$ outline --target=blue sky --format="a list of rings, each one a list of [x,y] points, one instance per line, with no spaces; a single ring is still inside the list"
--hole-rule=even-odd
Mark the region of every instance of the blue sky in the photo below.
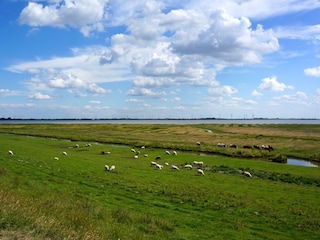
[[[0,29],[1,33],[0,56],[0,117],[25,118],[195,118],[203,117],[238,118],[264,117],[271,118],[320,118],[320,0],[191,0],[179,1],[167,0],[131,1],[109,0],[37,0],[33,1],[19,0],[1,0],[0,5]]]

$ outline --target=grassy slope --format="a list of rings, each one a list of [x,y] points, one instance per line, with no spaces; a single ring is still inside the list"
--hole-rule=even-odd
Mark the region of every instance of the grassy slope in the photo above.
[[[148,158],[134,159],[129,147],[122,147],[94,144],[89,148],[84,147],[85,143],[79,142],[80,148],[74,148],[76,142],[38,138],[23,137],[1,134],[0,152],[1,202],[5,203],[1,208],[1,226],[5,229],[16,227],[24,229],[28,227],[31,233],[51,238],[83,239],[88,238],[102,239],[106,236],[110,239],[191,239],[198,239],[198,233],[205,239],[223,239],[227,236],[231,239],[316,239],[320,237],[319,207],[318,198],[320,191],[319,187],[297,185],[266,180],[259,178],[246,179],[240,175],[219,173],[207,171],[205,177],[196,176],[195,170],[189,171],[172,172],[169,168],[159,171],[151,168],[149,163],[158,155],[162,155],[162,162],[168,161],[179,165],[201,159],[209,167],[223,165],[233,168],[248,168],[255,170],[261,169],[282,174],[302,175],[311,178],[320,178],[319,168],[305,168],[248,160],[238,160],[222,157],[201,156],[189,153],[180,153],[176,156],[165,156],[164,150],[150,149],[143,150],[149,154]],[[102,171],[104,164],[116,164],[116,171],[112,173]],[[112,152],[109,156],[98,154],[103,150]],[[9,148],[15,152],[14,157],[7,154]],[[69,156],[62,156],[62,151],[67,151]],[[54,156],[58,156],[60,161],[53,160]]]

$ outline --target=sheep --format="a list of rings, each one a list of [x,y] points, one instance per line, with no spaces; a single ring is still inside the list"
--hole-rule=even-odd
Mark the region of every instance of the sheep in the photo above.
[[[167,162],[164,163],[166,164],[164,165],[169,166],[169,163]]]
[[[198,163],[198,161],[194,161],[193,164],[193,165],[202,166],[204,164],[203,161],[199,161]]]
[[[54,160],[59,160],[59,158],[58,157],[54,157]]]
[[[174,153],[172,154],[177,155],[177,152],[175,151],[172,152]]]
[[[67,156],[67,152],[66,153],[65,151],[61,153],[65,156]]]
[[[108,165],[106,165],[104,166],[105,170],[105,171],[109,171],[109,169],[110,169]]]
[[[139,159],[137,158],[140,156],[136,155],[134,157],[135,159]]]
[[[203,175],[205,175],[203,170],[201,169],[197,169],[198,176],[199,175],[205,176]]]
[[[157,164],[157,163],[153,161],[149,164],[151,164],[151,166],[156,166]]]
[[[165,154],[170,155],[170,152],[168,150],[164,152],[167,153]]]
[[[199,147],[201,144],[201,142],[196,142],[196,143]]]
[[[92,144],[88,143],[87,142],[86,147],[91,147],[91,145]]]
[[[114,171],[115,169],[115,165],[112,165],[109,170],[110,171]]]
[[[160,170],[162,170],[163,166],[159,164],[154,165]]]
[[[250,172],[246,171],[243,172],[244,176],[249,177],[251,178],[252,176]]]
[[[154,159],[157,160],[161,160],[161,156],[158,156]]]
[[[141,146],[141,149],[145,149],[145,146]]]
[[[103,155],[107,154],[108,155],[112,153],[108,151],[109,152],[101,151],[102,156]]]
[[[8,153],[10,155],[14,155],[12,150],[9,150]]]
[[[171,166],[172,170],[179,171],[180,171],[179,167],[175,165],[173,165]]]
[[[80,147],[79,144],[76,144],[75,147],[78,148]]]
[[[148,157],[148,154],[144,154],[144,157]]]
[[[135,153],[136,151],[136,150],[132,148],[131,151],[131,152]]]
[[[218,147],[221,147],[225,148],[226,146],[226,144],[222,143],[218,143]]]
[[[192,169],[194,167],[190,164],[186,164],[184,167],[188,169]]]

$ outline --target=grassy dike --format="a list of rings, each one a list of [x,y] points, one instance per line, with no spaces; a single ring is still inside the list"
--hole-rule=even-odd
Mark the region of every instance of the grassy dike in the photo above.
[[[316,160],[319,155],[320,127],[316,125],[307,126],[275,125],[142,125],[7,125],[0,125],[0,238],[21,239],[26,236],[30,239],[320,239],[320,168],[292,166],[266,161],[270,157],[277,155],[291,156]],[[252,149],[221,149],[216,146],[218,142],[241,144],[272,144],[276,149],[272,152],[256,151]],[[183,168],[184,164],[203,160],[205,176],[198,176],[195,169],[187,170]],[[165,165],[162,171],[149,165],[159,155],[163,158],[158,163]],[[171,170],[164,162],[178,165],[182,169],[177,172]],[[114,172],[104,172],[104,164],[117,166]],[[244,169],[252,172],[253,178],[246,178],[241,173]],[[164,154],[165,150],[178,150],[178,156]],[[142,153],[135,160],[131,147]],[[9,155],[7,150],[12,150],[15,155]],[[195,144],[196,140],[202,143],[200,147]],[[67,156],[62,155],[63,150],[67,152]],[[86,143],[91,143],[91,147],[86,147]],[[111,153],[102,155],[102,151]],[[147,147],[141,150],[142,145]]]

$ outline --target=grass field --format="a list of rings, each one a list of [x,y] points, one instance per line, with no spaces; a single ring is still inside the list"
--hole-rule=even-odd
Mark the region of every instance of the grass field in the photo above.
[[[320,168],[292,166],[268,161],[270,157],[278,155],[308,159],[319,160],[320,126],[269,125],[70,125],[0,125],[0,239],[6,239],[103,239],[320,239]],[[220,142],[241,146],[246,144],[272,144],[276,150],[270,152],[251,149],[223,149],[216,146]],[[184,164],[203,160],[205,176],[198,175],[195,168],[191,170],[184,169]],[[157,162],[165,167],[161,171],[149,164],[159,155],[162,159]],[[104,164],[117,166],[113,172],[104,171]],[[166,163],[180,166],[180,171],[173,171]],[[166,155],[165,150],[176,150],[178,155]],[[241,172],[245,170],[251,172],[252,178],[245,177]],[[139,158],[135,158],[131,148],[140,151]],[[12,150],[14,154],[9,156],[8,150]],[[201,146],[195,145],[197,141],[201,142]],[[67,152],[67,156],[62,155],[63,150]],[[111,154],[101,154],[102,150]]]

